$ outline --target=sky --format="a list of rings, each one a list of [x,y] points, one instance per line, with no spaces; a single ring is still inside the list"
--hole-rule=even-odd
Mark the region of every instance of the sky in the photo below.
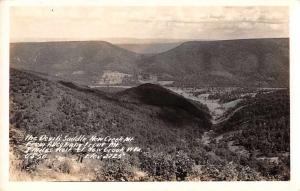
[[[280,38],[289,36],[288,25],[288,7],[281,6],[276,6],[226,7],[215,6],[209,7],[198,6],[194,7],[189,6],[173,7],[162,6],[126,7],[122,6],[108,7],[97,7],[93,6],[79,7],[37,7],[24,7],[11,7],[10,12],[10,39],[12,42],[29,41],[45,41],[68,40],[100,40],[112,38],[116,40],[122,38],[145,39],[188,39],[211,40],[237,39],[250,38]]]

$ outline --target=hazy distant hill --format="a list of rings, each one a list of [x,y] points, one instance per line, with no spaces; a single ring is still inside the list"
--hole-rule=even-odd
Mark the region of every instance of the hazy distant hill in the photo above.
[[[125,73],[132,73],[136,67],[135,65],[135,61],[140,55],[118,47],[104,41],[94,42],[87,42],[47,42],[25,43],[15,43],[11,44],[11,66],[13,67],[36,71],[58,76],[69,80],[73,80],[88,84],[98,79],[102,74],[104,70],[108,70],[117,71]]]
[[[166,52],[159,54],[140,60],[139,66],[142,72],[158,75],[161,79],[174,80],[183,85],[202,86],[255,86],[274,87],[288,86],[289,80],[289,39],[250,39],[248,40],[205,41],[198,41],[186,42],[175,48]]]
[[[176,43],[182,43],[187,41],[191,41],[194,39],[176,39],[158,38],[102,38],[101,40],[109,42],[113,44],[137,44],[135,45],[144,44],[159,44]]]
[[[117,46],[118,46],[131,51],[142,54],[155,54],[164,52],[174,48],[180,45],[183,42],[175,42],[173,43],[158,43],[140,44],[117,44]]]

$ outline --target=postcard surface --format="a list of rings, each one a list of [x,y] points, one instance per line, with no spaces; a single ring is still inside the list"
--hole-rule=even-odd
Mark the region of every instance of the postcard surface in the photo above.
[[[52,6],[10,6],[9,87],[9,181],[49,181],[128,182],[225,181],[290,181],[290,91],[289,6],[177,6]]]

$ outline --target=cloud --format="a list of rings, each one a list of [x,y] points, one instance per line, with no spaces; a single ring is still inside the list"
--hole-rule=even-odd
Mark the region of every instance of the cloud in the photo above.
[[[239,22],[241,23],[237,23],[237,27],[240,29],[252,29],[253,27],[253,23],[251,22]]]
[[[215,39],[240,38],[249,37],[257,38],[261,36],[276,37],[288,37],[288,7],[263,7],[13,7],[11,10],[11,37],[13,40],[32,39],[73,39],[77,40],[84,39],[119,38],[123,37],[138,38],[173,38],[196,39],[206,39],[210,38]]]

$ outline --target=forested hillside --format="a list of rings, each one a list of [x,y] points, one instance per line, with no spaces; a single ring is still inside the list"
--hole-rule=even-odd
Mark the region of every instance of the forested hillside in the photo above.
[[[285,180],[289,179],[288,169],[289,143],[288,101],[286,92],[278,91],[273,94],[264,94],[240,103],[237,107],[242,107],[246,109],[235,113],[232,117],[217,127],[211,125],[208,109],[203,105],[184,98],[158,85],[148,84],[112,94],[67,82],[42,78],[32,73],[11,69],[10,92],[10,139],[11,156],[14,160],[11,166],[15,173],[24,173],[15,180],[25,180],[21,177],[32,180],[49,180],[49,176],[43,175],[45,171],[53,173],[53,180],[122,181],[130,181],[193,180]],[[131,136],[135,138],[137,144],[142,148],[142,152],[134,154],[117,161],[84,160],[80,163],[73,160],[78,155],[68,154],[62,159],[51,159],[33,161],[24,159],[24,137],[26,133],[37,135],[45,134],[56,135],[60,134],[77,135],[81,134],[90,135]],[[273,157],[279,157],[276,164],[264,161]],[[242,148],[243,152],[237,151],[232,148]],[[216,133],[210,133],[215,128]]]
[[[283,90],[277,90],[269,92],[259,93],[254,97],[250,97],[237,104],[238,105],[227,112],[230,117],[221,123],[216,125],[215,130],[216,134],[220,135],[218,139],[230,145],[230,147],[235,147],[243,150],[241,156],[245,156],[245,151],[248,158],[247,164],[251,167],[258,169],[266,176],[282,176],[285,180],[289,177],[290,159],[290,111],[289,92],[288,88]]]
[[[159,179],[159,177],[166,176],[170,177],[175,176],[173,161],[169,168],[174,169],[169,171],[162,166],[153,172],[154,165],[157,165],[155,160],[170,160],[164,158],[168,156],[173,159],[179,157],[184,163],[189,161],[192,165],[194,160],[198,160],[193,155],[202,158],[202,155],[196,153],[204,151],[197,147],[197,141],[201,136],[203,132],[211,128],[211,125],[207,113],[199,107],[193,107],[194,111],[197,111],[198,117],[187,110],[187,106],[180,108],[175,105],[182,101],[182,105],[193,105],[189,101],[174,94],[168,95],[171,100],[173,95],[179,102],[174,103],[170,102],[168,105],[152,104],[145,101],[134,103],[123,101],[119,94],[118,99],[113,95],[77,86],[69,82],[59,82],[47,80],[32,74],[13,69],[11,69],[10,92],[10,111],[11,137],[12,145],[17,156],[21,157],[24,151],[20,150],[15,143],[22,145],[22,136],[16,136],[16,132],[21,132],[24,139],[24,134],[43,135],[41,134],[56,135],[62,134],[75,135],[83,134],[86,135],[110,136],[114,137],[123,136],[131,136],[135,138],[137,144],[143,149],[143,153],[135,157],[130,157],[128,163],[121,161],[120,165],[129,168],[133,167],[146,172],[149,179]],[[159,90],[164,88],[154,86],[150,88],[159,95],[162,93]],[[35,167],[21,162],[20,167],[24,166],[33,168],[38,171],[39,166]],[[114,175],[114,174],[107,175],[100,177],[100,181]],[[178,120],[174,120],[167,115],[177,115]],[[191,173],[190,166],[186,166],[185,172]],[[94,169],[90,169],[88,173],[98,173]],[[112,165],[110,170],[115,171],[116,166]],[[110,177],[114,180],[119,179],[116,177]],[[126,171],[122,176],[126,177]],[[177,157],[178,151],[181,154]],[[165,153],[163,156],[159,153]],[[189,148],[192,148],[193,153]]]
[[[233,131],[241,130],[243,132],[236,137],[238,143],[250,150],[255,150],[257,149],[267,155],[272,155],[272,153],[285,152],[289,152],[289,142],[290,132],[289,128],[290,124],[290,111],[289,94],[288,90],[279,90],[274,92],[261,94],[256,95],[254,98],[250,98],[238,104],[233,110],[240,108],[235,114],[218,127],[217,132],[223,133]]]

